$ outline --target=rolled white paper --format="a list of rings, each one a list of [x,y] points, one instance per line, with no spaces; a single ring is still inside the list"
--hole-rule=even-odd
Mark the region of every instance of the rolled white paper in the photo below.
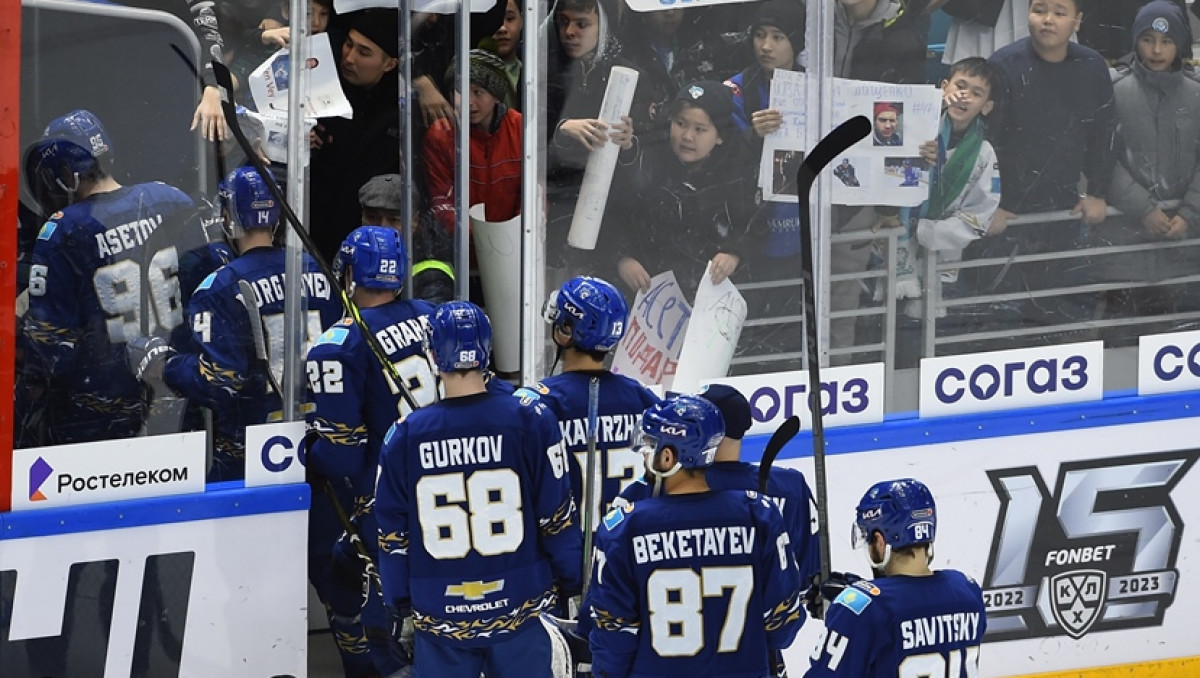
[[[671,390],[683,393],[696,393],[701,382],[726,376],[747,315],[747,303],[728,277],[717,286],[710,281],[711,261],[699,285],[673,380],[670,385]]]
[[[502,372],[515,372],[519,370],[520,360],[521,276],[516,274],[521,268],[521,214],[502,222],[490,222],[485,220],[485,205],[477,204],[470,208],[471,231],[488,315],[493,331],[493,359],[496,370]]]
[[[591,250],[595,248],[620,149],[618,145],[610,141],[589,154],[568,236],[568,245],[580,249]],[[629,114],[638,79],[638,71],[620,66],[612,66],[598,117],[611,126],[622,122],[621,117]]]

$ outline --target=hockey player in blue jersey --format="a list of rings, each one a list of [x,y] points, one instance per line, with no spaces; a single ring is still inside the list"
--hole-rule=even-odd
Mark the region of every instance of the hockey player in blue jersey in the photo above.
[[[255,298],[245,302],[256,304],[267,331],[271,369],[279,381],[283,368],[283,329],[285,249],[273,246],[273,234],[279,223],[280,206],[275,203],[263,178],[251,167],[232,169],[221,186],[219,206],[239,256],[203,280],[193,294],[187,316],[199,353],[181,352],[159,345],[144,346],[145,353],[162,361],[162,379],[169,387],[213,411],[215,435],[213,465],[207,477],[210,482],[244,477],[245,426],[263,423],[282,406],[279,394],[269,390],[266,372],[257,362],[249,317],[238,281],[250,282]],[[304,259],[303,288],[307,306],[305,347],[341,316],[341,302],[333,297],[330,283],[307,254]],[[145,371],[152,376],[156,368],[152,361]]]
[[[142,429],[148,411],[141,384],[128,367],[125,352],[127,342],[151,335],[166,336],[183,321],[183,291],[176,276],[180,259],[190,242],[183,225],[194,209],[193,201],[180,190],[159,182],[123,186],[112,177],[114,148],[100,120],[87,110],[77,110],[53,120],[25,155],[27,186],[48,217],[38,234],[32,252],[28,284],[29,306],[19,338],[22,384],[43,384],[49,401],[38,406],[47,418],[45,445],[135,436]]]
[[[483,372],[491,352],[491,328],[482,310],[466,301],[440,305],[430,319],[430,349],[445,389],[442,401],[416,411],[390,429],[382,451],[375,510],[380,532],[380,569],[386,601],[397,620],[410,616],[415,629],[414,666],[416,676],[447,678],[477,678],[482,671],[490,678],[552,677],[553,640],[538,616],[556,603],[556,593],[569,596],[581,590],[581,541],[559,426],[552,413],[530,391],[516,396],[488,393]]]
[[[641,412],[661,400],[636,380],[604,369],[604,358],[617,346],[624,334],[628,312],[624,297],[611,284],[599,278],[577,277],[566,282],[549,299],[544,311],[544,318],[552,324],[552,338],[562,357],[563,372],[545,380],[534,388],[559,421],[569,459],[573,495],[578,499],[580,512],[589,511],[594,518],[603,515],[620,491],[640,476],[644,465],[643,457],[632,449],[632,439],[638,429]],[[589,386],[594,379],[598,389],[594,474],[599,481],[591,492],[590,504],[585,504],[583,488],[588,451]],[[589,521],[594,529],[597,521]]]
[[[713,463],[706,472],[706,480],[711,490],[758,490],[758,465],[740,460],[743,437],[751,425],[751,407],[740,391],[723,383],[704,386],[699,395],[714,404],[720,412],[726,427],[725,436],[717,449]],[[811,491],[803,474],[795,469],[773,466],[768,471],[767,497],[779,508],[803,583],[811,584],[820,572],[819,543],[815,528],[813,510],[815,506]],[[644,477],[622,492],[619,503],[631,503],[650,497],[653,493],[652,478]]]
[[[377,528],[373,513],[375,483],[382,440],[394,421],[409,411],[393,378],[374,355],[357,323],[347,316],[325,331],[309,351],[306,364],[312,411],[308,414],[307,463],[310,474],[350,480],[354,497],[351,521],[369,554],[375,557]],[[400,232],[383,226],[361,226],[343,241],[334,265],[368,329],[372,333],[419,406],[435,401],[438,385],[423,349],[433,305],[421,300],[404,301],[398,297],[407,272],[408,259]],[[348,535],[343,535],[333,550],[334,587],[329,602],[335,641],[344,657],[369,656],[379,675],[390,676],[407,664],[392,640],[390,621],[382,604],[381,593],[368,578]],[[365,636],[358,631],[365,626]]]
[[[930,570],[937,524],[936,505],[928,487],[915,479],[901,479],[878,483],[870,488],[857,505],[854,541],[856,548],[865,548],[876,579],[863,581],[852,575],[837,576],[822,585],[819,593],[833,600],[825,615],[825,629],[812,653],[807,678],[843,677],[852,678],[904,678],[909,675],[963,678],[977,676],[980,645],[986,628],[985,608],[980,587],[974,580],[957,570]],[[810,604],[819,595],[815,589],[808,593]]]
[[[585,603],[594,623],[589,637],[594,675],[600,678],[688,676],[761,677],[772,674],[768,657],[790,645],[805,616],[801,604],[800,578],[779,511],[765,498],[752,491],[711,491],[705,479],[725,430],[721,415],[713,404],[698,396],[680,395],[648,409],[642,416],[640,449],[651,458],[646,466],[662,483],[663,495],[610,510],[597,533],[592,576]]]

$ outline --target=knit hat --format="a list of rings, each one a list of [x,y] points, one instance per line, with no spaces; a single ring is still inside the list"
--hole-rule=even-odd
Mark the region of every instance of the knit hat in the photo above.
[[[383,211],[399,213],[402,209],[402,194],[403,178],[398,174],[376,175],[369,180],[359,189],[358,196],[360,207],[365,210],[369,209]]]
[[[885,112],[891,112],[899,114],[899,108],[897,104],[892,102],[876,102],[874,106],[874,114],[876,117]]]
[[[469,75],[470,83],[481,87],[501,102],[507,101],[511,90],[511,84],[506,74],[503,60],[493,51],[481,48],[470,50],[469,55],[470,64]],[[456,60],[451,64],[446,73],[445,81],[448,87],[454,87],[457,65]]]
[[[806,21],[804,5],[800,0],[768,0],[759,5],[751,27],[751,33],[763,26],[773,26],[777,28],[787,36],[795,53],[799,54],[805,47],[805,35]]]
[[[398,59],[399,51],[398,9],[370,8],[345,14],[343,18],[345,29],[357,31],[381,49],[389,56]]]
[[[707,113],[724,138],[733,124],[733,104],[732,91],[730,87],[720,82],[712,80],[700,80],[683,87],[677,94],[668,111],[668,119],[672,116],[685,104],[699,107]]]
[[[725,423],[725,437],[738,440],[742,439],[745,433],[751,427],[751,408],[746,398],[736,388],[723,384],[709,384],[703,388],[699,395],[713,403],[720,412]]]
[[[1142,7],[1138,12],[1132,26],[1132,35],[1135,54],[1139,37],[1145,32],[1152,30],[1171,38],[1177,47],[1179,56],[1192,44],[1192,39],[1189,22],[1178,6],[1169,0],[1155,0]]]

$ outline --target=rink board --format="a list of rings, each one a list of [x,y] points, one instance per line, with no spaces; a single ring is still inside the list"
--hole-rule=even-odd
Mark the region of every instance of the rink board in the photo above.
[[[212,676],[259,678],[306,675],[307,628],[306,559],[308,488],[305,484],[245,489],[238,483],[211,484],[203,494],[124,501],[0,515],[0,662],[5,677],[125,678],[133,674],[166,678]]]
[[[887,478],[916,477],[929,484],[937,500],[939,518],[935,567],[957,568],[978,579],[985,592],[989,621],[981,655],[981,677],[1049,675],[1059,677],[1162,676],[1200,675],[1192,612],[1200,606],[1200,524],[1200,473],[1195,466],[1200,453],[1200,396],[1192,393],[1155,396],[1114,395],[1096,403],[922,420],[899,418],[877,425],[828,430],[826,466],[833,570],[866,572],[866,557],[850,548],[849,537],[856,502],[872,483]],[[802,470],[815,490],[810,436],[806,431],[791,442],[776,463]],[[821,626],[810,620],[785,655],[792,673],[802,675]],[[1086,582],[1088,594],[1056,594],[1052,584],[1071,579]],[[744,458],[753,461],[760,457],[766,436],[747,439]]]

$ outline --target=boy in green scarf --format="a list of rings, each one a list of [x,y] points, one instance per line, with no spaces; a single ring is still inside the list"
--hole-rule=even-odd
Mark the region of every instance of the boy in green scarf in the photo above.
[[[938,139],[922,144],[922,155],[931,168],[929,197],[919,209],[916,233],[918,242],[924,249],[936,252],[942,262],[961,260],[963,248],[980,237],[993,234],[989,227],[1000,200],[1000,180],[993,148],[985,138],[984,116],[990,113],[994,104],[991,95],[993,76],[991,65],[984,59],[972,56],[952,64],[948,77],[942,81],[943,111]],[[941,272],[941,282],[956,282],[958,271]]]

